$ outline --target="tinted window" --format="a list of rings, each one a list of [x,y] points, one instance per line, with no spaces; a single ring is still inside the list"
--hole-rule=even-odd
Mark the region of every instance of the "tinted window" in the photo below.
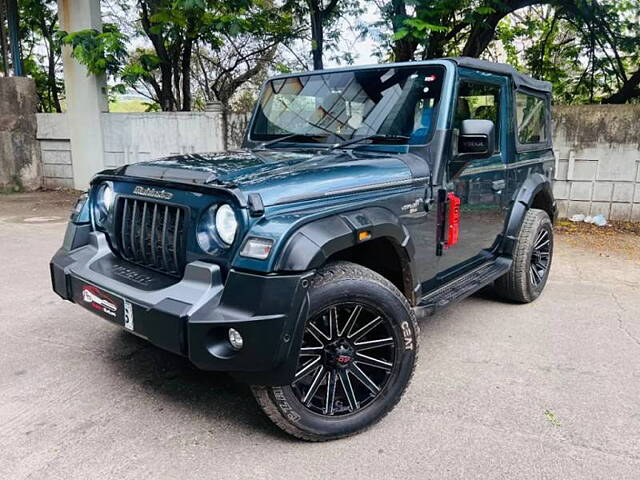
[[[455,128],[460,128],[463,120],[470,119],[474,119],[491,120],[495,126],[495,151],[500,152],[500,114],[500,87],[495,85],[475,83],[464,81],[460,83],[455,118]]]
[[[516,111],[518,130],[518,139],[520,144],[531,144],[546,143],[547,139],[547,134],[546,121],[547,117],[546,112],[546,100],[541,97],[526,94],[519,92],[516,95]]]

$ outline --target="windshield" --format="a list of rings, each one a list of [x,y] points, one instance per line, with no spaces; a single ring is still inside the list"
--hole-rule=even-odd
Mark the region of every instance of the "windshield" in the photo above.
[[[372,137],[367,142],[393,144],[421,144],[427,141],[434,127],[445,68],[438,66],[403,67],[383,68],[317,74],[276,79],[268,82],[259,101],[251,134],[253,140],[270,141],[289,135],[294,143],[333,143],[365,137]]]

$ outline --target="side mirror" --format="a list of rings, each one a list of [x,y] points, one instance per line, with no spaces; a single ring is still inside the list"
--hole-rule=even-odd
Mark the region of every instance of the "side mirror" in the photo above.
[[[457,161],[476,159],[488,158],[493,155],[495,148],[495,125],[491,120],[468,119],[462,122],[458,140],[458,156]]]

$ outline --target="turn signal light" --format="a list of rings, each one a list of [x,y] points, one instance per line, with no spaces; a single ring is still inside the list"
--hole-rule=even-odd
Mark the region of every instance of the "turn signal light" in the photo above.
[[[240,253],[241,256],[251,258],[262,260],[266,259],[269,255],[273,245],[273,240],[269,239],[254,237],[249,237],[245,243]]]
[[[371,232],[369,231],[360,231],[358,234],[358,239],[359,241],[363,241],[367,240],[371,238]]]

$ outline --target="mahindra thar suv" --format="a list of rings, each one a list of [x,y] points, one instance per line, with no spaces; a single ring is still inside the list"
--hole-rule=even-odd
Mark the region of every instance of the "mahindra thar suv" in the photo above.
[[[551,85],[519,73],[510,66],[466,58],[445,59],[318,71],[272,77],[264,85],[239,151],[183,155],[131,164],[97,174],[73,210],[63,244],[49,264],[54,292],[159,347],[186,357],[203,370],[224,371],[249,384],[260,407],[283,430],[305,440],[329,440],[356,433],[378,421],[396,405],[409,383],[418,357],[418,319],[490,285],[509,302],[531,302],[541,294],[549,275],[553,251],[553,221],[557,213],[551,185],[555,163],[551,139]]]

